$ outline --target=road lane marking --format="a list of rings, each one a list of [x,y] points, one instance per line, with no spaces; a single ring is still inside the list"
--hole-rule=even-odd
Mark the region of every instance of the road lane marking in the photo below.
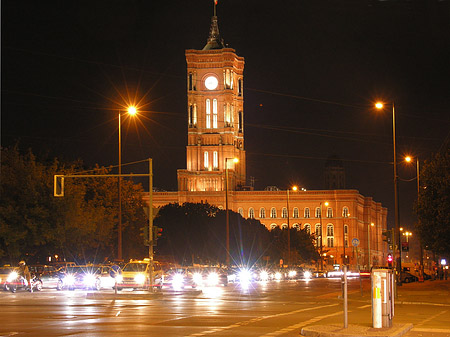
[[[343,314],[343,310],[338,312],[313,318],[307,321],[301,322],[291,326],[260,336],[262,337],[266,337],[282,335],[301,328],[305,326],[310,325],[314,323],[323,319],[327,318],[341,314]]]
[[[441,311],[441,312],[430,317],[424,320],[417,324],[416,325],[417,327],[422,326],[426,323],[430,321],[439,316],[448,312],[448,310],[444,310],[446,311]]]
[[[118,317],[120,315],[121,311],[118,311],[115,316]]]
[[[413,327],[411,330],[411,331],[420,332],[440,333],[450,333],[450,329],[446,329],[430,328],[417,328]]]
[[[340,304],[330,304],[328,305],[322,305],[322,306],[300,309],[288,312],[269,315],[257,317],[250,320],[235,323],[231,325],[224,327],[212,329],[201,332],[188,335],[188,337],[202,336],[222,331],[240,327],[266,319],[274,318],[298,313],[308,311],[330,307],[338,306]]]
[[[367,308],[372,306],[370,305],[366,305],[358,307],[358,309],[362,309]]]

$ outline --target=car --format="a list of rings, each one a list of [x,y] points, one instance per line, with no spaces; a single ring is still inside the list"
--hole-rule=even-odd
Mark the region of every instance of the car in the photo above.
[[[100,270],[98,266],[88,265],[84,266],[70,266],[66,267],[64,272],[60,274],[60,278],[56,289],[59,290],[67,289],[70,290],[80,289],[91,290],[101,290]]]
[[[49,265],[30,265],[29,268],[30,273],[35,276],[39,278],[42,282],[42,288],[52,289],[56,289],[61,278],[62,273],[57,267]]]
[[[196,271],[194,272],[187,268],[180,267],[176,268],[172,268],[167,271],[164,276],[164,281],[163,285],[166,287],[169,287],[175,290],[180,290],[186,288],[186,287],[191,288],[195,288],[203,284],[199,278],[200,272]]]
[[[122,269],[122,274],[118,281],[117,285],[117,289],[120,290],[126,288],[134,290],[141,289],[150,289],[150,266],[151,264],[149,259],[145,259],[143,260],[130,260]],[[164,280],[164,276],[162,268],[160,263],[156,261],[153,261],[153,287],[162,288]]]
[[[11,272],[14,271],[14,268],[10,266],[3,266],[5,267],[0,267],[0,289],[3,290],[7,290],[7,285],[6,287],[7,280]]]
[[[221,268],[217,267],[205,267],[202,271],[203,285],[206,286],[228,286],[228,275],[227,271]],[[194,275],[196,275],[194,271]]]
[[[403,283],[407,283],[414,282],[418,281],[418,277],[411,274],[411,273],[404,271],[401,274],[401,282]]]

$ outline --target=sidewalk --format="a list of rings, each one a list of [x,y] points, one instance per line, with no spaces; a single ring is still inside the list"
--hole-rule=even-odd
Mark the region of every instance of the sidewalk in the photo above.
[[[450,310],[450,280],[438,280],[436,281],[430,281],[409,283],[397,287],[398,296],[395,302],[396,308],[401,310],[396,310],[393,322],[393,326],[389,328],[375,329],[367,324],[349,324],[348,328],[344,329],[342,324],[317,325],[304,327],[301,331],[301,336],[326,337],[347,337],[351,336],[380,337],[397,337],[405,335],[413,328],[413,324],[408,322],[414,317],[407,312],[413,313],[417,305],[423,305],[436,307],[443,307],[443,310]],[[363,295],[359,292],[352,291],[348,298],[349,303],[362,302],[371,303],[371,294],[367,283],[363,289]],[[400,321],[404,323],[395,323]]]

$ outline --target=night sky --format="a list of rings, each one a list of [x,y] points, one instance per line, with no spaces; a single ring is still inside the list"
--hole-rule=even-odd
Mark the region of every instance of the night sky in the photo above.
[[[347,188],[354,188],[389,208],[389,225],[393,223],[392,113],[391,105],[382,114],[371,107],[378,98],[390,103],[395,101],[397,120],[397,143],[399,161],[406,153],[419,156],[422,162],[448,143],[450,99],[450,1],[427,0],[393,1],[346,0],[336,1],[287,0],[281,1],[221,0],[217,9],[220,32],[226,44],[245,58],[244,87],[245,148],[247,155],[247,179],[254,176],[256,190],[272,184],[284,189],[294,183],[309,189],[322,189],[325,162],[330,155],[336,155],[344,161]],[[116,165],[118,161],[117,114],[130,102],[140,102],[139,120],[124,120],[122,126],[122,163],[153,157],[154,166],[154,186],[166,190],[177,190],[176,169],[186,168],[187,113],[185,49],[202,49],[208,36],[213,7],[213,0],[165,1],[22,1],[2,0],[2,85],[1,142],[3,147],[19,142],[21,149],[31,148],[40,157],[56,157],[66,160],[82,159],[86,165]],[[411,207],[416,196],[415,165],[405,166],[399,165],[401,224],[411,228],[415,220]],[[123,169],[145,174],[145,165]]]

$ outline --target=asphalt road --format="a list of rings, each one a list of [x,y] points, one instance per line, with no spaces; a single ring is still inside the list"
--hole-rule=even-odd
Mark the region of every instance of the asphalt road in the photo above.
[[[247,287],[231,284],[227,287],[205,288],[199,290],[187,289],[178,293],[167,289],[156,293],[122,291],[116,296],[112,290],[103,290],[98,292],[45,290],[33,293],[21,292],[16,293],[0,292],[0,307],[1,313],[0,336],[123,336],[127,335],[140,336],[299,336],[302,327],[317,324],[343,324],[343,310],[340,279],[314,279],[308,282],[302,281],[254,283]],[[407,284],[399,288],[398,302],[395,308],[394,323],[412,323],[415,327],[404,336],[450,336],[450,281],[428,281],[424,283]],[[370,280],[362,280],[362,293],[359,280],[349,280],[349,324],[371,325],[371,305],[369,293]]]

